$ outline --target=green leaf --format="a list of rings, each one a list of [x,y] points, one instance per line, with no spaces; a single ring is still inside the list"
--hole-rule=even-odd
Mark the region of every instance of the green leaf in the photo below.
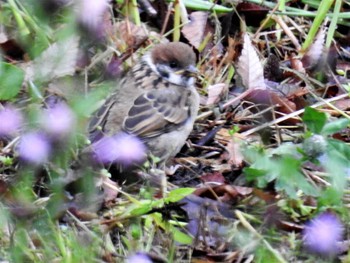
[[[258,149],[251,147],[245,150],[245,155],[247,152],[252,163],[250,167],[243,170],[248,180],[255,180],[257,187],[262,188],[266,186],[270,182],[275,181],[275,189],[278,191],[283,191],[290,197],[297,198],[297,191],[301,190],[308,195],[318,195],[318,190],[309,183],[301,172],[302,159],[298,156],[296,151],[294,150],[288,153],[284,153],[284,150],[279,152],[283,154],[275,154],[279,151],[262,152]]]
[[[182,232],[176,228],[175,227],[171,229],[171,231],[173,234],[174,240],[177,242],[184,244],[192,244],[193,240],[194,239],[190,236]]]
[[[164,221],[161,214],[159,213],[154,213],[152,216],[157,226],[161,227],[163,229],[167,232],[170,233],[174,234],[173,235],[174,240],[183,244],[191,244],[193,239],[192,238],[192,237],[184,233],[177,228],[173,225],[168,222],[170,221]]]
[[[255,253],[255,258],[254,262],[262,263],[264,262],[275,263],[279,263],[284,262],[277,258],[276,258],[275,254],[270,250],[263,245],[260,245],[257,249]]]
[[[322,134],[325,135],[330,135],[335,133],[341,130],[346,128],[350,123],[350,121],[349,119],[341,118],[343,119],[339,119],[326,124],[325,125],[322,130]]]
[[[343,193],[339,191],[333,187],[331,187],[323,191],[318,200],[318,202],[317,202],[319,207],[332,206],[338,206],[342,204],[342,201]]]
[[[306,38],[303,44],[302,49],[304,51],[308,49],[312,43],[321,25],[324,20],[334,1],[328,0],[322,0],[320,4],[318,6],[317,14],[314,20]]]
[[[317,189],[307,181],[303,175],[300,170],[301,165],[301,161],[296,159],[291,156],[284,156],[279,160],[275,160],[271,170],[272,173],[277,173],[275,187],[277,191],[281,191],[281,190],[285,191],[288,196],[295,199],[297,198],[297,194],[296,194],[298,190],[302,190],[306,195],[310,195],[314,196],[318,194]]]
[[[194,10],[205,11],[214,11],[220,13],[227,13],[233,11],[233,9],[232,8],[228,8],[224,6],[208,2],[209,1],[197,0],[184,0],[184,3],[186,7]]]
[[[175,202],[179,201],[185,197],[193,193],[196,190],[193,188],[177,188],[179,189],[172,190],[166,198],[165,202]]]
[[[0,100],[8,100],[13,98],[16,97],[20,90],[24,79],[24,71],[21,69],[11,64],[2,62],[0,64]]]
[[[140,238],[142,234],[142,230],[139,224],[134,223],[132,224],[131,224],[130,228],[131,232],[131,236],[135,239],[140,239]]]
[[[341,141],[332,139],[327,139],[328,145],[326,154],[323,161],[321,159],[321,163],[329,174],[329,179],[331,183],[330,188],[335,190],[338,196],[335,197],[341,198],[347,186],[347,180],[349,176],[350,171],[349,167],[350,159],[350,146]]]
[[[328,151],[328,155],[333,158],[340,159],[341,159],[348,164],[347,162],[350,162],[350,146],[347,144],[341,141],[332,139],[328,139],[327,141],[329,146]]]
[[[310,107],[307,107],[302,118],[308,129],[312,132],[318,134],[320,134],[327,121],[327,117],[325,113],[320,112]]]
[[[148,201],[150,202],[147,202],[143,204],[138,204],[136,208],[131,211],[130,210],[130,215],[134,216],[138,216],[146,214],[152,210],[153,206],[152,202]]]
[[[11,166],[13,163],[13,158],[5,156],[0,156],[0,163],[1,163],[5,166]]]
[[[264,176],[267,174],[266,170],[251,168],[253,167],[247,167],[249,168],[244,168],[243,171],[248,181],[252,181],[256,180],[257,184],[258,187],[261,188],[265,187],[269,181],[266,180],[268,179]]]

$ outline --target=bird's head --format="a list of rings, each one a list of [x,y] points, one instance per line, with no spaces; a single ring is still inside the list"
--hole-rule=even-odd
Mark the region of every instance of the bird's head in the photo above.
[[[145,60],[152,69],[152,70],[165,79],[174,84],[182,86],[190,86],[194,84],[194,81],[198,71],[195,66],[196,57],[192,49],[186,44],[179,42],[171,42],[173,43],[158,44],[145,56]]]

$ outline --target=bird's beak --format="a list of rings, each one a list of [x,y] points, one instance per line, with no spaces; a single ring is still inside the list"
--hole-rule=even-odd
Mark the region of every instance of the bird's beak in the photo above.
[[[180,70],[176,72],[175,73],[179,75],[182,75],[190,77],[197,77],[199,71],[198,70],[195,66],[191,65],[186,68],[187,69]]]

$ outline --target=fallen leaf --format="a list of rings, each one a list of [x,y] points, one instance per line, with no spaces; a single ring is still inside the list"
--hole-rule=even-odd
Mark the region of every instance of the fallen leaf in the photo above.
[[[215,200],[217,199],[223,202],[229,202],[236,201],[238,194],[237,190],[231,185],[225,184],[222,184],[214,186],[204,185],[203,187],[195,189],[194,195],[198,195],[197,196],[209,198]]]
[[[224,155],[226,155],[225,158],[229,164],[234,166],[235,167],[242,167],[243,165],[244,158],[242,153],[241,152],[240,142],[239,141],[235,139],[231,139],[225,148],[226,152]]]
[[[253,188],[249,187],[237,186],[233,186],[233,187],[237,192],[240,196],[247,196],[253,193]]]
[[[248,89],[255,89],[257,88],[264,89],[266,88],[264,80],[263,69],[262,65],[248,35],[249,34],[244,34],[244,42],[242,52],[238,60],[237,67],[237,73],[241,76],[244,87]]]
[[[349,110],[350,108],[350,99],[341,99],[343,100],[338,100],[334,102],[334,106],[343,111]]]
[[[256,89],[251,92],[245,97],[245,100],[252,102],[256,104],[261,104],[262,106],[263,107],[267,105],[271,105],[278,106],[278,111],[279,111],[286,114],[294,112],[296,109],[296,107],[294,103],[290,101],[286,98],[282,96],[280,96],[275,92],[271,90]]]
[[[181,31],[186,39],[190,42],[190,44],[197,48],[198,48],[204,39],[206,35],[205,36],[206,26],[208,19],[208,12],[198,11],[199,12],[194,12],[189,15],[190,21],[190,22],[183,26],[182,30]]]
[[[206,102],[206,105],[213,105],[219,102],[223,96],[227,95],[228,89],[228,85],[224,83],[217,83],[219,84],[211,85],[207,88],[208,92],[208,98]]]
[[[102,185],[102,189],[104,190],[104,202],[107,203],[114,200],[118,195],[119,193],[118,188],[118,184],[110,179],[109,177],[103,176],[101,177],[103,181]]]
[[[223,184],[225,183],[225,179],[222,174],[223,173],[218,172],[214,172],[212,173],[208,173],[204,175],[203,175],[199,178],[204,182],[208,183],[209,182],[213,182]]]
[[[149,34],[144,27],[138,26],[129,21],[127,22],[123,21],[116,24],[115,28],[116,32],[116,42],[118,42],[121,40],[129,47],[137,46],[144,42],[148,37]],[[116,45],[120,44],[122,43],[116,43],[118,44]]]
[[[259,27],[261,23],[266,17],[266,16],[270,10],[262,5],[258,4],[243,2],[239,3],[236,7],[237,12],[245,17],[246,24],[250,26],[257,27]]]

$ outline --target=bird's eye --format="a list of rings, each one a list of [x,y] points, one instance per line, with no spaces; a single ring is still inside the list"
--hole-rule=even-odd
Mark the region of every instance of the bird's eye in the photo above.
[[[178,67],[178,63],[175,61],[170,61],[169,65],[170,65],[171,68],[177,68]]]

